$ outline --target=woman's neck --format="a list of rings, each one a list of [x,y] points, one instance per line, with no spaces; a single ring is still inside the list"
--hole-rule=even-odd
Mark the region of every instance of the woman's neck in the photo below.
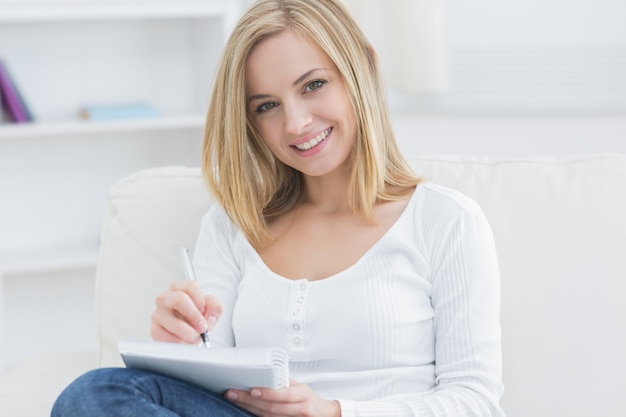
[[[345,167],[332,173],[318,177],[305,177],[306,194],[303,203],[314,206],[323,211],[330,213],[340,212],[349,209],[349,201],[348,194],[350,179],[349,168]]]

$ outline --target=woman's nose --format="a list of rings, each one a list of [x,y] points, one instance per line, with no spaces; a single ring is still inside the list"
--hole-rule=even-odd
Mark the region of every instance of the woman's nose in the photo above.
[[[285,112],[285,128],[288,133],[295,134],[299,134],[306,130],[306,128],[313,120],[312,114],[306,103],[291,103],[288,105],[284,104]]]

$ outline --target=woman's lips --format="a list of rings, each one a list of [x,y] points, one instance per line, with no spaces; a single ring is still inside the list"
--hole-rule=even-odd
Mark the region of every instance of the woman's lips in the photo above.
[[[293,146],[301,151],[305,151],[313,148],[318,145],[329,135],[332,130],[332,126],[328,128],[315,137],[307,141]]]

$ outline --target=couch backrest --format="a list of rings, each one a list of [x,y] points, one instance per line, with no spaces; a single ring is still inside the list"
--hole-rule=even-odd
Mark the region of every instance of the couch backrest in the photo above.
[[[123,338],[150,339],[150,315],[155,306],[155,297],[166,289],[172,281],[184,278],[179,251],[179,246],[194,247],[202,216],[213,203],[201,181],[199,169],[176,166],[141,171],[127,176],[113,186],[109,193],[101,237],[101,244],[96,277],[96,321],[99,363],[103,365],[122,365],[117,349],[118,339]]]
[[[502,403],[509,417],[615,417],[624,415],[626,379],[626,255],[626,155],[605,154],[551,158],[546,157],[509,159],[444,156],[411,157],[410,161],[417,173],[434,182],[460,190],[478,201],[492,225],[498,250],[502,280],[502,320],[505,394]],[[201,217],[211,204],[196,168],[166,167],[139,172],[123,179],[111,189],[103,230],[96,293],[100,364],[121,365],[116,347],[119,337],[149,338],[149,324],[155,296],[175,280],[183,277],[178,251],[180,244],[193,248]]]

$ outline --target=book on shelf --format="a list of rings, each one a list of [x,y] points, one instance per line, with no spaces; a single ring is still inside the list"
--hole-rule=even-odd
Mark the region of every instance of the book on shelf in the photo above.
[[[0,59],[0,100],[3,110],[7,115],[10,120],[19,123],[26,123],[34,120],[33,116],[20,91],[10,74],[6,64]]]
[[[146,103],[123,103],[121,104],[89,105],[82,107],[80,114],[82,118],[95,121],[105,121],[131,119],[155,117],[159,115],[158,111],[151,105]]]

